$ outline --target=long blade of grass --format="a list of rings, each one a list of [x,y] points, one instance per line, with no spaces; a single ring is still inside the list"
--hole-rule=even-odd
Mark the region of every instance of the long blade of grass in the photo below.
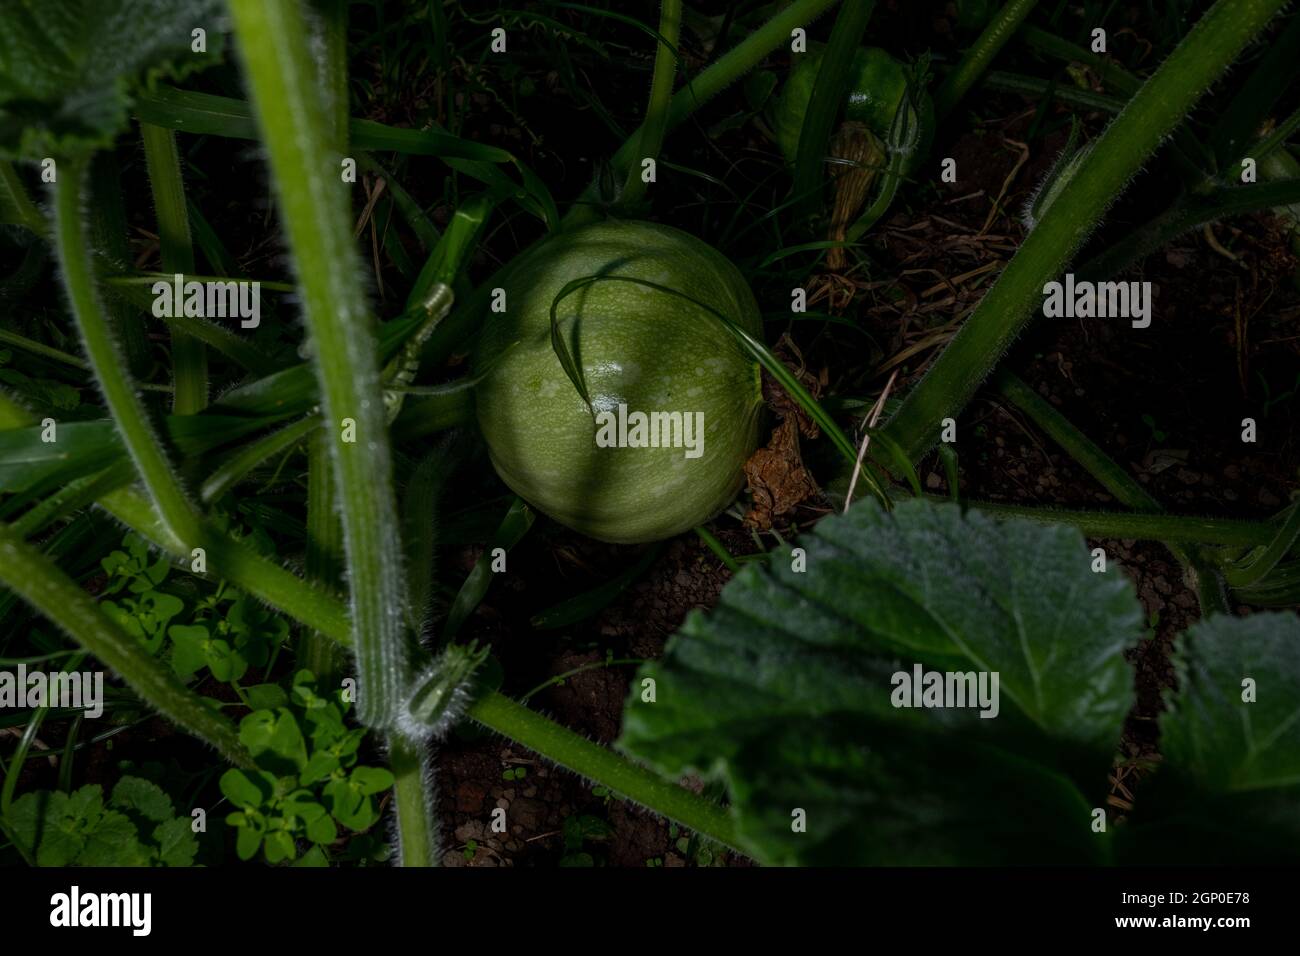
[[[551,225],[559,220],[553,198],[543,182],[533,171],[506,150],[466,140],[438,129],[420,130],[397,128],[371,121],[354,119],[349,121],[349,136],[352,147],[358,150],[394,152],[437,157],[453,169],[495,188],[504,188],[531,213]],[[138,97],[134,105],[135,114],[143,121],[180,131],[252,140],[258,139],[252,111],[246,101],[162,86]],[[523,186],[523,197],[519,186],[496,167],[508,163],[516,168]]]
[[[592,616],[610,604],[654,563],[666,548],[668,542],[660,542],[648,548],[631,567],[598,587],[563,601],[534,615],[530,620],[531,626],[539,630],[552,630],[571,625]]]
[[[1009,0],[987,25],[975,42],[965,53],[954,69],[945,77],[934,98],[936,118],[942,120],[956,105],[976,82],[1035,6],[1038,0]]]
[[[310,439],[321,424],[319,416],[313,414],[246,445],[235,454],[227,458],[204,481],[200,490],[200,498],[206,504],[213,503],[265,461],[294,447],[305,439]]]
[[[1061,272],[1084,239],[1144,162],[1245,46],[1285,4],[1285,0],[1218,0],[1105,130],[1052,205],[921,382],[911,391],[885,429],[915,461],[935,443],[943,419],[958,413],[1028,321],[1040,300],[1042,285]]]
[[[141,134],[158,221],[160,251],[164,272],[190,275],[195,268],[189,221],[179,157],[174,135],[170,130],[144,122],[141,126]],[[173,379],[173,413],[178,414],[196,414],[207,405],[208,374],[206,353],[202,343],[173,326],[171,340]]]

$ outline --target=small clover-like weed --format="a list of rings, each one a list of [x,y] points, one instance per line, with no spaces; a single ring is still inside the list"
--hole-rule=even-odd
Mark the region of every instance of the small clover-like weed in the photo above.
[[[219,779],[222,792],[239,810],[226,816],[227,823],[237,829],[236,851],[241,860],[251,859],[261,848],[268,863],[290,862],[299,859],[299,842],[306,841],[323,849],[339,839],[338,824],[359,833],[372,827],[380,818],[379,795],[393,786],[393,775],[384,768],[358,765],[358,751],[364,737],[365,729],[347,727],[344,720],[349,705],[340,692],[326,698],[317,692],[314,675],[307,671],[295,673],[290,694],[274,694],[275,685],[261,685],[252,689],[264,706],[243,717],[239,729],[240,739],[253,757],[257,770],[230,769]]]
[[[206,669],[220,682],[238,685],[251,668],[269,670],[289,631],[287,622],[246,595],[222,582],[212,592],[190,597],[192,610],[185,615],[186,599],[166,589],[171,568],[168,558],[151,559],[147,542],[133,534],[126,535],[122,550],[114,550],[100,562],[108,578],[100,605],[104,612],[143,644],[152,655],[166,654],[176,675],[190,681]]]

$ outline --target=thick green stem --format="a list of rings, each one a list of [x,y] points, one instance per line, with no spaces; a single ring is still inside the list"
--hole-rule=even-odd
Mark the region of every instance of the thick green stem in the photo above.
[[[150,181],[157,214],[160,247],[163,271],[167,273],[189,275],[194,272],[195,264],[178,149],[172,131],[147,123],[141,123],[141,133]],[[207,405],[207,358],[203,343],[171,326],[171,344],[174,388],[173,411],[179,415],[196,414]]]
[[[947,114],[975,83],[1034,7],[1038,0],[1010,0],[999,11],[953,69],[945,78],[934,99],[934,104],[937,117],[941,119]]]
[[[675,49],[679,40],[682,11],[682,0],[662,0],[659,32],[664,41],[658,44],[652,78],[650,96],[645,118],[639,130],[634,153],[638,160],[630,165],[620,202],[629,207],[640,201],[646,190],[640,163],[646,159],[657,160],[667,128],[668,116],[677,68],[677,55]]]
[[[307,461],[307,506],[305,572],[307,579],[330,589],[337,585],[342,551],[342,527],[334,505],[335,498],[329,446],[334,437],[319,427],[309,438]],[[343,666],[336,643],[319,630],[309,629],[302,634],[298,649],[299,664],[328,682]]]
[[[113,339],[93,281],[91,258],[82,219],[82,192],[87,168],[84,160],[65,161],[54,193],[56,238],[66,290],[90,364],[121,436],[168,531],[185,543],[199,541],[199,517],[181,489],[133,387],[120,354]]]
[[[427,745],[403,740],[398,734],[389,737],[389,764],[395,779],[394,788],[395,811],[398,823],[396,830],[399,840],[398,859],[402,867],[430,867],[439,865],[437,819],[434,807],[429,804],[432,795],[429,786],[432,769]]]
[[[1052,205],[922,381],[908,395],[885,429],[915,461],[933,445],[945,418],[957,415],[1029,320],[1040,300],[1044,284],[1060,274],[1084,239],[1150,155],[1255,34],[1285,5],[1285,0],[1218,0],[1094,143]]]
[[[346,151],[350,118],[350,108],[348,84],[348,58],[347,41],[349,0],[319,0],[318,4],[321,18],[323,55],[319,62],[319,72],[331,121],[330,128],[333,143],[341,153]]]
[[[230,721],[206,705],[201,697],[180,683],[168,666],[146,652],[142,644],[103,615],[94,599],[35,548],[17,539],[6,529],[0,532],[0,581],[69,634],[81,646],[128,683],[142,699],[189,732],[216,748],[225,758],[243,767],[253,766]]]
[[[612,751],[556,724],[501,694],[492,694],[479,700],[470,710],[470,716],[480,723],[524,745],[560,765],[592,780],[704,836],[730,847],[740,849],[733,822],[726,809],[621,757]]]
[[[405,633],[404,586],[384,405],[375,353],[373,325],[361,281],[361,265],[351,240],[346,192],[330,133],[331,119],[318,90],[301,9],[291,0],[231,0],[230,6],[243,55],[244,71],[270,163],[302,299],[330,442],[343,525],[352,603],[360,719],[373,728],[392,729],[411,678]]]

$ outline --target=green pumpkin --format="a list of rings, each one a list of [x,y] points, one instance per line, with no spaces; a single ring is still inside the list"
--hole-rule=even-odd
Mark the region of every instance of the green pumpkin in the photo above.
[[[712,518],[734,498],[743,484],[743,465],[757,445],[762,398],[760,368],[716,317],[685,298],[628,282],[601,280],[562,299],[557,312],[564,340],[581,369],[593,406],[588,409],[552,348],[550,310],[554,298],[569,281],[597,274],[632,277],[664,286],[711,306],[753,336],[761,337],[761,317],[751,291],[736,266],[711,246],[676,228],[644,222],[608,221],[552,237],[511,264],[499,285],[505,291],[505,312],[487,312],[473,363],[483,379],[476,388],[477,417],[496,471],[510,488],[552,519],[594,538],[620,544],[669,538]],[[682,413],[683,428],[661,432],[678,447],[601,447],[616,435],[620,404],[625,407],[626,441],[651,440],[647,430],[638,436],[632,413]],[[686,431],[687,417],[703,424],[702,432]]]
[[[895,115],[906,94],[908,79],[907,69],[882,48],[866,47],[857,49],[852,65],[852,77],[844,110],[844,119],[862,124],[881,140],[887,141]],[[795,163],[800,134],[824,53],[824,45],[814,44],[806,54],[798,54],[769,118],[779,147],[789,163]],[[927,152],[934,127],[933,107],[928,93],[922,92],[919,121],[922,134],[913,155],[904,166],[905,172]]]

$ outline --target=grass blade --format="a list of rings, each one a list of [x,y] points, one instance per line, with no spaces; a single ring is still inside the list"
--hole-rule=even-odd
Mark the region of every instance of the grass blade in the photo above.
[[[915,461],[932,446],[945,417],[956,416],[1028,321],[1040,302],[1043,284],[1061,272],[1089,232],[1152,153],[1257,32],[1285,5],[1285,0],[1218,0],[1094,143],[1093,148],[974,311],[885,428]]]

